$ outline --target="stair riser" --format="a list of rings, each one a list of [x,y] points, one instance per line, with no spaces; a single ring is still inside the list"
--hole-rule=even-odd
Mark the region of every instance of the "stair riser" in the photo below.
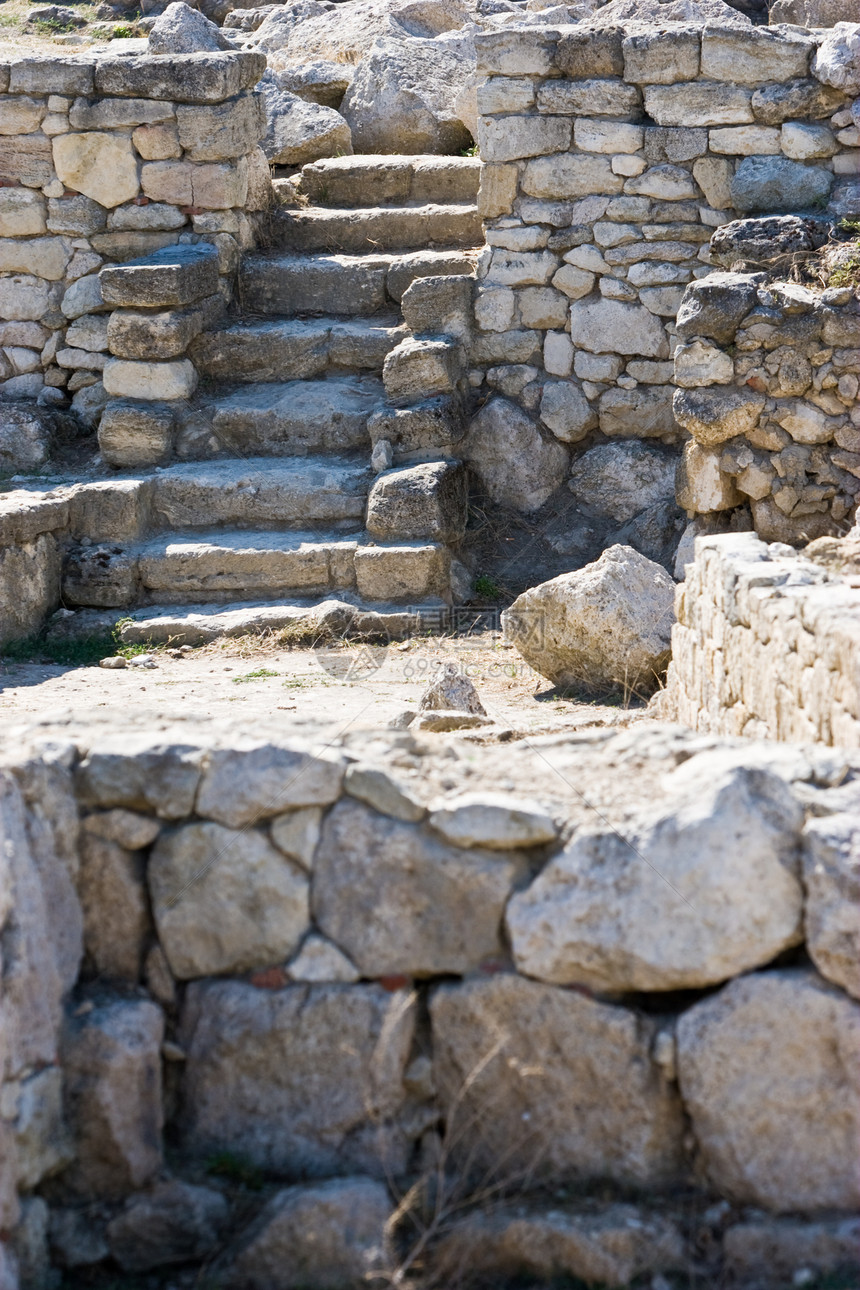
[[[306,262],[297,262],[284,266],[275,261],[257,260],[249,257],[243,263],[240,275],[240,299],[244,309],[251,313],[287,316],[298,314],[334,314],[356,316],[369,316],[386,307],[386,266],[374,267],[333,263],[319,266]]]
[[[283,249],[299,251],[357,252],[423,248],[429,245],[475,247],[483,242],[482,224],[474,206],[452,206],[344,212],[318,210],[301,212],[281,211],[274,222],[274,240]]]
[[[301,189],[315,204],[338,208],[377,207],[383,204],[421,203],[425,204],[476,203],[480,179],[480,159],[420,157],[392,157],[364,157],[309,163],[302,168]]]
[[[354,371],[381,372],[386,356],[408,333],[405,327],[350,327],[347,323],[330,328],[308,324],[285,323],[281,328],[273,325],[264,330],[240,328],[203,334],[195,343],[191,355],[199,373],[205,378],[222,381],[267,382],[314,379],[335,371]]]
[[[223,603],[242,598],[266,599],[289,595],[323,593],[334,590],[349,590],[355,586],[354,544],[344,544],[342,548],[318,548],[296,552],[228,552],[217,552],[196,556],[166,554],[156,558],[142,557],[139,566],[141,590],[150,599],[172,603],[200,599]]]

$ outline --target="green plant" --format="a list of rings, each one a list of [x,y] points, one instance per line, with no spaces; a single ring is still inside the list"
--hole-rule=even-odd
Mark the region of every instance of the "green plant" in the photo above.
[[[860,285],[860,243],[840,264],[833,268],[828,276],[827,283],[828,287],[846,287]]]
[[[208,1157],[205,1165],[206,1171],[210,1176],[222,1178],[233,1184],[254,1191],[259,1191],[263,1185],[262,1171],[244,1156],[226,1149],[215,1152]]]
[[[144,34],[137,26],[121,24],[114,27],[109,34],[109,39],[132,38],[137,38]]]
[[[72,23],[64,23],[56,19],[35,19],[31,25],[33,30],[39,34],[48,35],[56,35],[72,33],[76,30],[76,24]]]
[[[478,143],[473,143],[469,148],[462,149],[459,155],[465,157],[479,157]]]
[[[127,658],[152,651],[152,643],[122,644],[120,632],[123,624],[132,620],[125,618],[117,621],[112,629],[78,636],[52,637],[39,632],[0,647],[0,657],[13,662],[26,662],[41,661],[63,666],[92,666],[108,655],[117,654]]]
[[[279,673],[265,667],[262,667],[243,675],[232,678],[233,684],[240,684],[277,677]]]
[[[502,594],[501,588],[491,576],[480,574],[475,581],[475,590],[477,595],[481,598],[487,600],[496,600],[500,598]]]

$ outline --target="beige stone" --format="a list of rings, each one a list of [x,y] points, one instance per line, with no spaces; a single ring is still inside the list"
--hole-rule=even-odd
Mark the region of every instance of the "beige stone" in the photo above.
[[[693,170],[694,177],[704,193],[710,206],[718,210],[724,210],[731,207],[731,193],[730,188],[733,168],[730,162],[718,158],[708,157],[694,161]]]
[[[45,215],[45,201],[41,194],[27,189],[13,188],[1,188],[0,193],[0,234],[3,238],[22,237],[36,237],[46,232]]]
[[[806,935],[810,956],[822,975],[834,982],[856,998],[860,998],[860,920],[857,915],[860,895],[860,820],[856,814],[845,812],[810,820],[804,832],[804,879],[807,890],[806,915]]]
[[[774,127],[759,125],[747,125],[709,130],[709,145],[711,153],[750,156],[779,154],[781,145],[780,131]]]
[[[132,144],[144,161],[160,161],[181,158],[182,150],[176,125],[172,124],[156,124],[139,126],[132,133]]]
[[[105,365],[103,378],[106,392],[112,397],[125,397],[133,399],[172,400],[190,398],[197,384],[197,373],[192,363],[187,360],[159,363],[137,362],[111,358]]]
[[[109,209],[131,200],[139,191],[137,166],[130,139],[114,134],[99,132],[87,132],[55,136],[52,143],[54,166],[59,177],[66,187],[83,194]]]
[[[537,198],[566,199],[602,194],[611,195],[621,193],[624,183],[623,179],[612,172],[609,157],[589,154],[564,154],[559,156],[543,157],[527,162],[521,180],[521,188],[524,193]]]
[[[97,972],[107,978],[117,978],[136,983],[140,974],[145,938],[151,926],[144,877],[145,866],[142,858],[112,841],[96,836],[85,828],[82,835],[81,866],[78,888],[84,915],[84,944]]]
[[[717,449],[705,447],[691,439],[685,445],[683,458],[679,464],[676,488],[676,495],[679,505],[688,512],[699,514],[733,509],[743,501],[733,478],[721,470],[721,452]]]
[[[322,813],[321,807],[308,807],[287,812],[273,819],[271,826],[271,838],[275,845],[288,856],[297,861],[307,872],[312,869],[315,850],[320,836]]]
[[[693,389],[718,384],[730,384],[734,376],[734,366],[731,356],[723,350],[705,341],[696,340],[688,344],[677,346],[674,356],[674,380],[679,387]]]
[[[736,85],[701,82],[660,86],[645,86],[644,93],[646,111],[658,126],[693,127],[745,124],[754,121],[751,105],[752,90]]]
[[[571,124],[569,118],[531,115],[524,116],[484,117],[479,120],[479,139],[482,155],[491,163],[503,163],[526,157],[533,157],[566,152],[570,146]]]
[[[570,264],[563,264],[551,279],[552,285],[565,294],[570,300],[576,300],[590,294],[593,289],[595,281],[594,274]]]
[[[596,353],[614,353],[661,359],[668,358],[669,351],[667,335],[659,319],[641,305],[603,298],[599,300],[580,300],[571,305],[571,336],[575,346]]]
[[[248,180],[247,167],[241,158],[236,162],[228,164],[210,163],[206,164],[181,161],[155,161],[145,163],[141,169],[141,186],[145,195],[154,201],[162,201],[181,206],[191,205],[206,209],[220,209],[243,206],[247,195]]]
[[[730,1199],[779,1211],[854,1210],[860,1200],[860,1162],[855,1147],[860,1125],[860,1097],[855,1076],[860,1056],[860,1006],[814,972],[803,969],[781,969],[741,977],[682,1015],[677,1031],[679,1081],[709,1182]]]
[[[605,121],[579,118],[574,121],[574,140],[578,148],[584,151],[615,154],[636,153],[643,145],[644,131],[643,126],[614,121]]]
[[[46,111],[46,106],[43,100],[22,96],[0,100],[0,135],[5,136],[27,135],[37,131]]]
[[[11,273],[30,274],[49,281],[58,281],[63,278],[71,253],[69,242],[65,238],[53,237],[19,238],[0,238],[0,273]]]
[[[780,143],[782,151],[789,158],[800,161],[832,156],[839,151],[839,145],[829,128],[825,125],[809,122],[787,122],[782,125],[780,132]]]

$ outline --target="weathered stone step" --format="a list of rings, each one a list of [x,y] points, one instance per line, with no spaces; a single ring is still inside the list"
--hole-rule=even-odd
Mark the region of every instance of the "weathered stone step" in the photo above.
[[[361,452],[369,455],[373,447],[367,422],[385,407],[384,389],[378,376],[342,376],[313,381],[269,382],[244,386],[226,393],[217,392],[212,402],[212,424],[219,447],[241,455],[256,454],[276,456]]]
[[[418,277],[473,273],[474,257],[455,250],[358,255],[337,254],[283,255],[248,255],[241,265],[239,298],[246,313],[287,316],[297,314],[371,315],[390,306],[391,301],[398,302],[409,285]]]
[[[300,190],[317,204],[333,207],[377,207],[388,203],[402,205],[409,203],[424,204],[476,203],[480,177],[480,157],[361,155],[320,160],[302,166]]]
[[[363,522],[367,496],[373,477],[367,464],[312,457],[273,459],[264,457],[185,463],[161,470],[153,478],[149,523],[150,530],[209,528],[218,524],[226,527],[291,528],[337,524],[353,528]]]
[[[280,210],[272,219],[272,234],[274,241],[283,248],[298,251],[385,251],[436,246],[478,247],[483,241],[483,231],[476,205],[426,205],[422,206],[365,208],[348,210],[317,208],[302,210]]]
[[[381,371],[386,355],[409,335],[409,330],[396,316],[389,315],[371,319],[283,319],[249,322],[243,321],[199,335],[188,352],[200,375],[213,380],[262,382],[315,378],[332,369]]]

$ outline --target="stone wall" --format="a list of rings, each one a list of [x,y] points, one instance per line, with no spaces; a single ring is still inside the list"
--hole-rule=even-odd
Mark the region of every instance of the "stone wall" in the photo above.
[[[713,274],[686,290],[676,323],[681,343],[674,354],[675,417],[692,437],[687,443],[677,489],[678,502],[691,515],[728,511],[748,502],[755,531],[764,540],[795,544],[845,530],[855,515],[860,485],[860,293],[849,287],[817,291],[789,282],[767,282],[763,275]]]
[[[696,1266],[714,1280],[727,1268],[741,1280],[844,1262],[860,1188],[856,1151],[857,934],[841,913],[851,890],[860,765],[856,755],[700,737],[650,724],[621,733],[595,731],[516,746],[386,731],[331,740],[323,753],[275,738],[163,731],[7,748],[0,776],[2,991],[0,998],[0,1235],[8,1288],[18,1258],[24,1287],[44,1285],[47,1257],[78,1269],[112,1258],[127,1272],[221,1254],[217,1284],[248,1287],[347,1286],[414,1247],[416,1227],[385,1230],[397,1201],[423,1172],[440,1169],[442,1220],[429,1246],[437,1267],[626,1284],[633,1276]],[[490,1177],[513,1189],[515,1210],[461,1207]],[[549,1182],[556,1188],[551,1211],[529,1188]]]
[[[643,437],[677,443],[681,437],[672,413],[675,318],[686,285],[712,271],[709,239],[716,228],[744,213],[830,208],[836,218],[850,208],[860,152],[846,107],[852,87],[847,63],[837,71],[833,54],[840,33],[705,25],[704,29],[669,25],[657,28],[545,28],[478,35],[480,144],[484,164],[479,202],[488,238],[476,297],[472,381],[486,394],[499,393],[540,418],[545,432],[567,445],[580,443],[597,431],[610,438]]]
[[[84,418],[103,406],[108,394],[174,398],[192,391],[197,376],[183,355],[187,344],[225,303],[242,248],[253,243],[250,213],[267,203],[268,166],[257,144],[265,128],[261,100],[252,90],[265,68],[265,56],[247,51],[162,57],[79,55],[19,58],[0,69],[0,400],[38,399],[47,406],[72,394],[72,408]],[[99,273],[106,266],[134,260],[180,243],[187,259],[204,245],[215,263],[197,294],[162,288],[160,293],[123,292],[117,275]],[[48,438],[16,460],[23,436],[15,429],[0,433],[0,472],[32,468],[44,462]]]
[[[780,543],[769,545],[750,532],[697,538],[694,559],[676,593],[676,622],[672,634],[672,655],[665,692],[654,701],[658,714],[679,721],[693,729],[710,733],[772,738],[794,742],[812,741],[854,748],[860,746],[860,681],[857,662],[860,646],[860,597],[856,576],[846,577]]]

